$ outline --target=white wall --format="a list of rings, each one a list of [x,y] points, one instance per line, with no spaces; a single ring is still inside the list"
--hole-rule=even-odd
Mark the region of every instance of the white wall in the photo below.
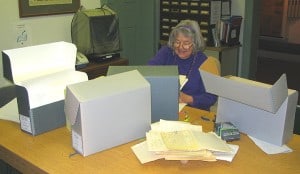
[[[19,18],[18,0],[0,0],[0,19],[1,23],[0,32],[0,51],[8,49],[17,48],[22,46],[16,42],[17,25],[22,24],[24,25],[28,32],[28,42],[24,43],[27,45],[34,45],[52,42],[59,41],[64,41],[71,42],[71,38],[70,27],[73,14],[66,14],[43,16],[31,17],[23,18]],[[95,8],[100,7],[100,0],[81,0],[81,4],[86,8]],[[3,75],[2,64],[2,55],[1,53],[0,68],[0,88],[1,86],[1,79]]]

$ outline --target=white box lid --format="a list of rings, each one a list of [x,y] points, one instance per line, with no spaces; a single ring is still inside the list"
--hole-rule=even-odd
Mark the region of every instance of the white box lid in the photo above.
[[[141,88],[149,88],[150,92],[150,85],[148,81],[136,70],[130,71],[113,75],[104,77],[100,77],[95,79],[67,86],[67,89],[65,101],[65,110],[66,116],[68,116],[70,120],[71,125],[75,124],[76,118],[80,109],[80,104],[93,100],[97,100],[99,99],[103,100],[111,96],[128,92],[134,91]]]
[[[65,92],[66,86],[72,84],[77,83],[88,80],[86,73],[77,71],[67,70],[69,71],[66,71],[55,73],[38,78],[32,79],[25,81],[18,85],[25,87],[28,93],[29,103],[30,108],[34,108],[65,99]]]
[[[61,42],[56,42],[38,45],[26,47],[7,50],[2,51],[10,58],[13,81],[15,84],[19,84],[19,82],[24,81],[47,75],[61,71],[70,70],[75,70],[76,57],[77,49],[75,45],[71,43],[60,41]]]
[[[225,77],[221,77],[199,69],[205,88],[207,92],[215,94],[221,97],[229,99],[245,104],[261,109],[265,110],[272,113],[276,113],[279,108],[287,97],[288,95],[288,90],[286,78],[286,75],[284,74],[272,85],[267,84],[254,81],[234,76]]]

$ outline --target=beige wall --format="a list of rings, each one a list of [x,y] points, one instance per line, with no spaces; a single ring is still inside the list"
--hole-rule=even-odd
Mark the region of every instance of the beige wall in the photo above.
[[[1,20],[0,35],[1,40],[0,43],[0,50],[10,49],[22,46],[16,42],[16,36],[17,28],[16,30],[17,25],[24,25],[28,31],[28,41],[26,44],[30,45],[34,45],[52,42],[59,41],[64,41],[71,42],[70,26],[73,14],[65,14],[57,15],[43,16],[23,18],[19,18],[18,4],[18,0],[0,0],[0,22]],[[100,6],[100,0],[81,0],[81,4],[86,8],[96,8]],[[1,53],[0,68],[0,82],[3,75],[2,64],[2,55]]]

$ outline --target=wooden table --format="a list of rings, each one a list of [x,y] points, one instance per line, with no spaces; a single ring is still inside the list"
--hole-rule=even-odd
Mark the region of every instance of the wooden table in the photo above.
[[[232,162],[220,161],[214,162],[190,161],[186,164],[182,164],[178,161],[167,161],[163,159],[144,164],[140,164],[130,147],[144,140],[138,140],[116,147],[85,157],[77,154],[70,157],[70,154],[74,153],[71,144],[71,138],[70,133],[67,128],[63,127],[34,137],[25,133],[20,130],[19,124],[8,121],[0,120],[0,158],[23,173],[60,173],[85,173],[92,174],[99,173],[104,174],[108,173],[117,174],[121,173],[140,174],[163,174],[173,173],[202,174],[208,173],[213,174],[222,174],[226,173],[233,174],[251,174],[256,173],[269,174],[292,174],[300,173],[300,135],[294,135],[287,145],[293,149],[293,153],[271,155],[267,155],[254,144],[246,135],[242,134],[240,141],[231,142],[240,146],[239,151]],[[185,107],[184,110],[191,116],[191,120],[198,124],[199,117],[206,113],[199,110]],[[183,118],[181,113],[180,119]]]

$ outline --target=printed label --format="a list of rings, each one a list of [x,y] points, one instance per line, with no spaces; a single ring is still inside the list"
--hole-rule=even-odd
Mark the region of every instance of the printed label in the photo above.
[[[73,146],[75,149],[76,150],[80,153],[83,154],[82,138],[78,133],[73,130],[72,131],[72,142]]]
[[[20,115],[20,119],[21,129],[27,132],[32,133],[31,125],[30,118],[21,114]]]

